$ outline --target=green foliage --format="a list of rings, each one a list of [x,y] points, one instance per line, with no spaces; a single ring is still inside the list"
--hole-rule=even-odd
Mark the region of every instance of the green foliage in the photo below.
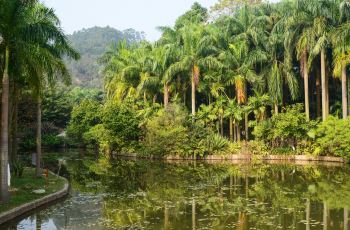
[[[349,142],[350,138],[350,118],[345,120],[339,119],[335,117],[330,117],[324,122],[319,124],[315,131],[315,135],[314,154],[319,155],[332,155],[342,157],[345,159],[350,160],[350,146]]]
[[[271,147],[285,147],[296,148],[299,142],[303,140],[307,139],[309,130],[315,127],[315,122],[309,122],[307,121],[303,112],[303,105],[299,104],[288,106],[285,111],[285,112],[273,115],[271,119],[258,123],[254,128],[253,133],[257,140],[263,141]]]
[[[81,145],[83,140],[83,134],[88,131],[94,126],[101,123],[101,113],[102,107],[97,101],[89,100],[84,100],[79,104],[73,107],[72,113],[71,115],[71,119],[67,128],[67,135],[71,144],[76,145]]]
[[[12,165],[13,174],[17,177],[20,178],[22,177],[23,173],[25,166],[24,168],[24,164],[21,160],[17,160],[13,162]]]
[[[227,154],[231,151],[235,152],[237,148],[229,143],[229,141],[217,134],[214,134],[210,128],[206,128],[202,123],[189,121],[189,116],[182,106],[172,104],[163,109],[159,110],[157,114],[147,122],[146,128],[145,141],[144,139],[145,154],[161,157],[169,155],[186,157],[191,156],[198,156],[202,157],[206,155],[219,154]]]
[[[98,102],[90,100],[86,100],[73,108],[72,117],[71,121],[68,127],[68,134],[69,140],[73,140],[75,144],[82,144],[86,146],[99,147],[102,152],[109,154],[113,152],[120,153],[134,153],[139,147],[138,141],[142,133],[139,127],[140,121],[139,117],[136,112],[126,104],[109,103],[103,106],[98,103]]]
[[[178,105],[168,105],[167,108],[159,110],[157,114],[147,122],[146,127],[146,133],[144,142],[145,150],[145,154],[150,155],[161,157],[168,155],[177,155],[184,156],[187,154],[186,149],[188,137],[188,127],[186,127],[187,117],[187,112],[183,108]]]
[[[42,145],[46,147],[54,148],[57,147],[61,147],[63,146],[65,142],[64,138],[55,134],[44,134],[42,137]]]
[[[57,127],[61,128],[65,128],[67,125],[69,121],[73,105],[69,96],[69,91],[65,90],[61,88],[58,88],[53,90],[47,91],[44,94],[42,104],[42,118],[43,122],[51,122]]]

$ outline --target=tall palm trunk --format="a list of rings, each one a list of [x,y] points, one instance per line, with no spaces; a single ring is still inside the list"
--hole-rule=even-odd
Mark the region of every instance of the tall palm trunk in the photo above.
[[[195,109],[196,103],[196,91],[195,78],[193,74],[191,81],[191,103],[192,111],[192,115],[195,116],[196,112],[196,107]]]
[[[321,85],[320,80],[319,71],[317,71],[316,76],[316,114],[317,118],[322,116],[321,109],[321,90],[320,83]]]
[[[224,116],[220,115],[220,133],[222,137],[224,136],[224,132],[223,121],[223,117]]]
[[[8,47],[6,47],[5,56],[5,64],[2,82],[2,102],[1,109],[2,107],[1,114],[1,194],[0,199],[1,203],[8,203],[10,196],[8,189],[8,139],[9,135],[8,131],[9,105],[9,77],[8,73],[9,67],[9,60],[10,52]]]
[[[241,134],[240,125],[241,124],[237,123],[237,141],[240,142],[241,140]]]
[[[17,143],[18,115],[18,110],[19,90],[16,82],[14,80],[13,84],[13,88],[11,96],[11,107],[9,119],[9,133],[10,131],[9,140],[9,154],[10,162],[14,162],[18,159],[17,155],[19,154],[17,152],[18,148]]]
[[[308,53],[304,52],[302,59],[303,74],[304,82],[304,93],[305,107],[305,111],[306,119],[309,120],[310,118],[309,100],[309,79],[308,75],[307,60],[307,54]]]
[[[169,101],[169,87],[167,83],[165,83],[164,86],[164,106],[166,107],[168,105]]]
[[[245,117],[244,121],[245,127],[245,140],[248,141],[249,139],[249,126],[248,121],[249,123],[248,118],[248,113],[245,113]]]
[[[341,79],[342,89],[342,109],[343,119],[346,119],[348,114],[348,112],[347,105],[348,107],[347,100],[347,79],[346,70],[346,66],[344,65],[342,69],[342,75]]]
[[[326,89],[327,85],[326,74],[325,57],[325,51],[323,48],[321,51],[321,78],[322,96],[322,120],[324,121],[326,120],[328,116],[327,111],[327,93]]]
[[[42,97],[38,96],[37,107],[37,122],[36,141],[36,176],[39,177],[40,177],[42,173],[41,170],[41,159],[42,155],[41,142],[41,127],[42,129],[41,116],[42,111],[41,108],[42,104],[41,102],[41,98]]]
[[[229,119],[229,127],[230,137],[230,141],[233,141],[233,120],[231,116]]]

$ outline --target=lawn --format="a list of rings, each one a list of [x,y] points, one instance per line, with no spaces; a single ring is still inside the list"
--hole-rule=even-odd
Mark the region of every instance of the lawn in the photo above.
[[[64,187],[65,180],[52,174],[49,174],[48,179],[48,184],[46,187],[45,177],[39,178],[35,177],[35,169],[31,168],[26,168],[23,173],[22,178],[12,177],[11,180],[11,195],[10,202],[4,205],[0,205],[0,213],[11,209],[21,205],[35,200],[45,196],[56,192]],[[42,194],[36,194],[32,192],[38,189],[45,189],[46,192]]]

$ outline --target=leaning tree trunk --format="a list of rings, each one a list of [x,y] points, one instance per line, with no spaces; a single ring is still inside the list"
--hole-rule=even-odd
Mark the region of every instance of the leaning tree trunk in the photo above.
[[[192,111],[192,115],[195,116],[196,112],[196,97],[195,99],[196,95],[196,91],[195,78],[193,74],[191,81],[191,103]]]
[[[8,203],[10,196],[8,189],[8,176],[9,178],[8,171],[8,140],[9,134],[8,129],[9,121],[8,123],[9,113],[9,77],[8,73],[9,67],[9,60],[10,52],[8,47],[6,47],[5,56],[5,63],[3,76],[2,83],[2,102],[1,109],[2,107],[1,114],[1,190],[0,199],[1,203]]]
[[[343,66],[342,71],[341,83],[342,85],[342,109],[343,119],[346,119],[347,117],[348,111],[347,106],[347,79],[346,70],[346,66]]]
[[[323,48],[321,51],[321,78],[322,96],[322,120],[324,121],[326,120],[328,115],[327,112],[327,102],[326,81],[326,74],[325,57],[325,52]]]
[[[41,102],[41,98],[42,97],[38,96],[37,107],[37,121],[36,140],[36,176],[39,177],[42,175],[41,168],[41,159],[42,155],[41,136],[41,127],[42,129],[41,116],[42,111],[41,108],[42,104]]]
[[[167,106],[169,102],[169,87],[167,83],[165,83],[164,86],[164,107],[168,107]]]
[[[304,91],[305,107],[305,111],[306,119],[309,120],[310,120],[310,116],[309,101],[309,79],[308,75],[307,60],[307,54],[305,51],[302,58],[302,61],[303,74],[304,82]]]

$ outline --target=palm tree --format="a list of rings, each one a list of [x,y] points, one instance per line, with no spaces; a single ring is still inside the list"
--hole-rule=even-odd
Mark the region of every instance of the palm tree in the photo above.
[[[216,52],[216,49],[213,43],[212,37],[207,34],[202,24],[190,24],[183,27],[178,31],[181,33],[182,47],[181,55],[182,59],[177,62],[172,64],[167,71],[166,78],[170,78],[170,76],[174,76],[181,72],[186,72],[190,76],[191,88],[191,101],[192,115],[195,116],[196,112],[196,91],[201,73],[201,70],[217,68],[221,65],[214,56]]]
[[[291,66],[293,61],[293,56],[296,52],[296,56],[300,63],[300,72],[303,78],[304,84],[304,100],[306,120],[310,120],[309,83],[309,76],[308,55],[311,49],[310,45],[309,47],[311,37],[309,28],[313,27],[312,15],[305,9],[304,4],[295,4],[298,2],[293,2],[290,4],[282,4],[286,8],[283,12],[285,16],[281,19],[281,21],[275,25],[275,29],[282,29],[285,34],[285,39],[284,43],[285,49],[285,59],[289,66]]]
[[[340,13],[338,21],[339,26],[332,31],[332,37],[331,35],[333,45],[334,65],[333,73],[335,77],[341,77],[342,93],[342,113],[343,119],[346,119],[348,115],[348,109],[347,86],[347,67],[350,63],[350,52],[349,54],[350,46],[349,42],[350,34],[350,9],[348,0],[343,0],[340,5]]]
[[[258,123],[266,119],[266,109],[271,103],[270,96],[267,94],[259,94],[256,90],[255,92],[255,96],[250,97],[248,100],[248,105],[247,103],[248,110],[253,112]]]
[[[312,27],[304,29],[304,33],[306,33],[309,37],[309,43],[310,49],[309,58],[308,62],[310,66],[315,57],[319,55],[321,62],[321,76],[322,98],[322,119],[325,121],[329,114],[329,102],[328,83],[326,63],[326,52],[329,47],[330,41],[330,33],[332,26],[334,26],[336,22],[336,12],[337,6],[336,1],[320,0],[298,0],[296,5],[302,6],[302,8],[310,14],[313,18]]]
[[[27,80],[30,84],[37,102],[37,130],[36,143],[37,147],[36,156],[36,176],[41,177],[41,133],[42,124],[41,126],[42,100],[42,92],[46,82],[52,86],[56,81],[57,77],[61,77],[67,85],[70,81],[70,77],[63,60],[64,55],[75,59],[80,58],[78,54],[69,44],[65,36],[61,31],[59,25],[59,21],[52,9],[47,8],[41,4],[38,4],[32,9],[35,16],[34,20],[38,21],[40,20],[45,23],[46,27],[52,31],[56,31],[56,33],[47,37],[43,35],[41,42],[31,46],[28,45],[27,50],[28,53],[24,59],[24,67],[27,74]]]
[[[35,5],[37,1],[27,1],[16,0],[12,1],[0,1],[0,34],[2,38],[4,66],[2,81],[2,95],[1,141],[1,190],[0,199],[2,203],[6,203],[9,201],[8,182],[8,155],[9,145],[8,138],[9,134],[8,130],[9,122],[8,118],[9,116],[9,71],[11,63],[10,63],[12,52],[16,47],[21,46],[25,47],[28,43],[37,43],[38,37],[43,33],[40,33],[41,29],[46,27],[40,22],[35,22],[31,21],[31,10]]]
[[[225,112],[225,116],[229,118],[230,122],[229,126],[230,128],[230,140],[233,141],[240,141],[241,139],[241,137],[240,132],[241,134],[240,127],[240,121],[242,121],[244,111],[243,110],[242,106],[238,103],[236,99],[228,99],[227,106]]]

